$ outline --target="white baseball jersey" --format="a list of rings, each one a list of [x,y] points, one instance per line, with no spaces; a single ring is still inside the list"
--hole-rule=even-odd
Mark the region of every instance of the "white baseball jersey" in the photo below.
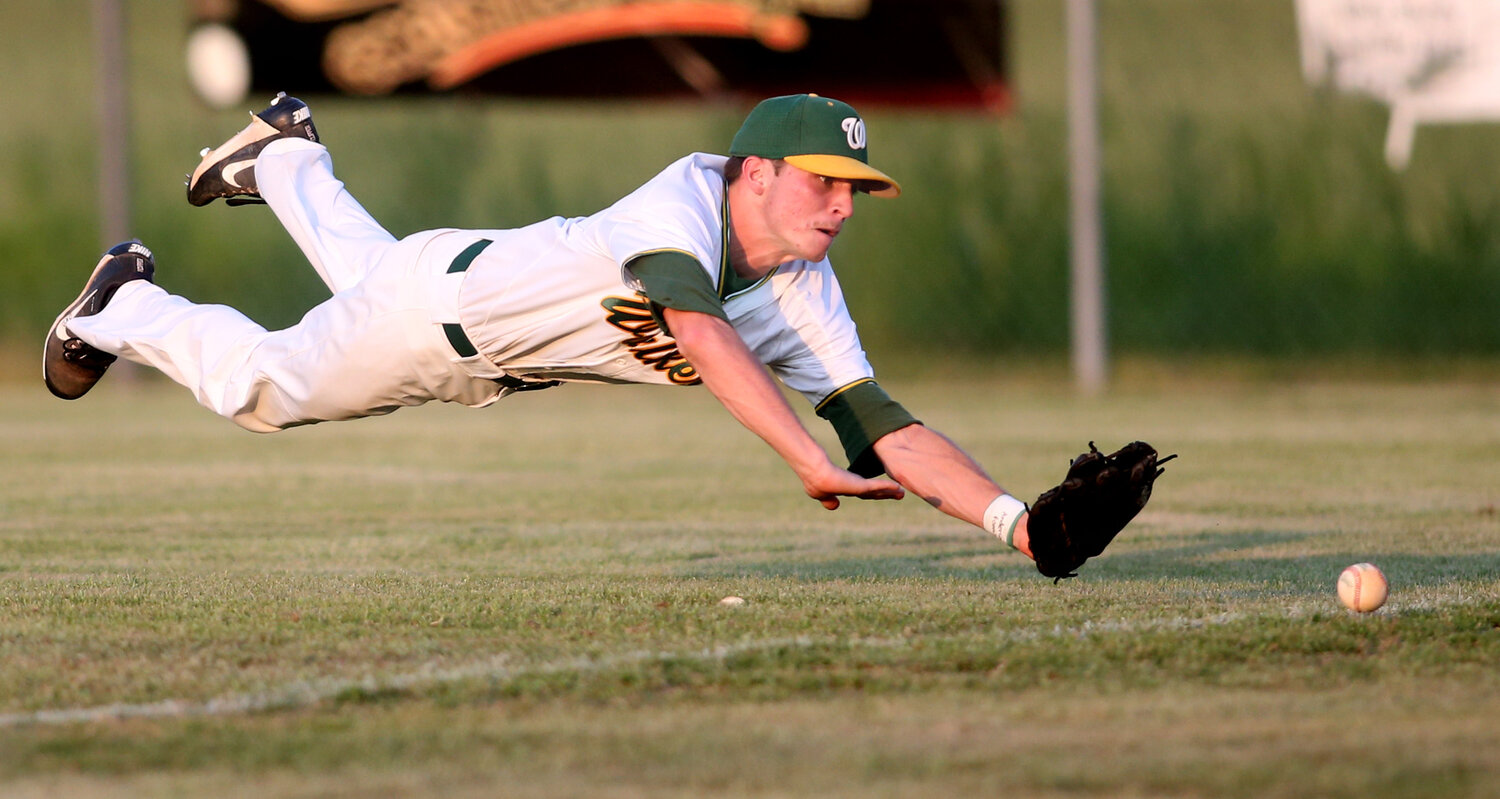
[[[481,238],[494,241],[473,260],[459,294],[459,318],[476,349],[509,374],[528,379],[675,384],[698,383],[697,375],[653,318],[640,281],[628,266],[643,255],[668,251],[688,254],[703,267],[712,286],[722,286],[731,268],[727,254],[725,156],[697,153],[682,158],[610,207],[588,217],[550,219],[515,230],[450,231],[427,245],[426,257],[449,260]],[[794,261],[780,266],[762,280],[723,299],[726,317],[757,357],[794,390],[816,404],[840,388],[873,376],[827,258],[816,263]]]

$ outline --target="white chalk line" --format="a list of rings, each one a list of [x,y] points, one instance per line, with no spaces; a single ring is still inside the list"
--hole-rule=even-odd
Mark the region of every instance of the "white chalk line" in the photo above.
[[[130,719],[210,717],[299,709],[353,694],[379,695],[478,679],[506,682],[529,676],[544,676],[567,673],[588,674],[639,664],[657,662],[714,662],[744,654],[782,649],[846,646],[853,648],[897,649],[934,641],[987,639],[1003,642],[1027,642],[1050,638],[1084,638],[1094,635],[1200,629],[1276,614],[1229,612],[1202,617],[1187,617],[1139,622],[1108,621],[952,636],[919,636],[895,638],[826,637],[818,638],[803,636],[762,640],[677,651],[642,650],[602,657],[581,656],[529,664],[513,664],[511,655],[499,654],[460,667],[442,668],[430,663],[414,671],[380,677],[369,675],[356,679],[333,678],[295,682],[271,691],[234,695],[203,701],[172,699],[151,703],[127,703],[0,714],[0,729],[36,725],[56,725]],[[1315,611],[1332,610],[1326,602],[1307,607],[1289,606],[1279,617],[1296,618]],[[1418,604],[1428,608],[1451,603],[1429,600]]]
[[[532,664],[512,665],[510,655],[500,654],[463,666],[444,669],[431,664],[407,673],[378,677],[370,675],[357,679],[327,679],[296,682],[272,691],[228,696],[201,702],[174,699],[142,704],[117,704],[0,715],[0,728],[39,724],[63,724],[118,719],[216,716],[301,708],[355,693],[375,694],[406,691],[474,679],[504,682],[527,676],[542,676],[564,673],[591,673],[640,663],[680,661],[701,662],[723,660],[739,654],[785,648],[809,648],[819,644],[814,639],[802,637],[769,640],[675,652],[665,651],[639,651],[597,658],[582,656]]]

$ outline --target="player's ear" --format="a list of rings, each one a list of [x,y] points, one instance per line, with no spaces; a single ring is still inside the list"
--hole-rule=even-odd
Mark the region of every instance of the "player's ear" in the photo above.
[[[747,156],[743,165],[742,178],[753,191],[758,194],[764,193],[775,175],[775,160],[754,156]]]

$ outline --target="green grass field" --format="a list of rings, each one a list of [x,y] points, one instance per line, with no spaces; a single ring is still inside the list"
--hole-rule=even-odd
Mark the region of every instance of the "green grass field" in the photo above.
[[[38,384],[0,386],[6,454],[0,500],[0,793],[8,797],[197,796],[694,796],[1485,797],[1500,794],[1500,396],[1491,366],[1443,380],[1263,379],[1160,366],[1125,370],[1116,399],[1080,400],[1050,378],[897,376],[887,386],[928,422],[966,444],[1009,489],[1028,497],[1051,484],[1090,437],[1109,447],[1140,436],[1178,454],[1145,514],[1079,578],[1053,586],[1014,552],[919,503],[854,503],[833,514],[802,498],[788,470],[701,391],[577,386],[511,398],[483,412],[434,405],[381,418],[255,437],[195,407],[185,393],[150,380],[112,379],[77,404],[51,400]],[[1342,566],[1367,559],[1384,567],[1394,587],[1386,608],[1361,618],[1338,607],[1333,584]]]

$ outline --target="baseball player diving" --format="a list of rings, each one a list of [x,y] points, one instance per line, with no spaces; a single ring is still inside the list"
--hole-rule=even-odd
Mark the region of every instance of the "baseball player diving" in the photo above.
[[[1145,504],[1165,459],[1140,441],[1107,456],[1093,448],[1073,461],[1063,482],[1029,505],[1005,492],[955,443],[918,421],[875,382],[827,251],[853,215],[856,194],[897,198],[898,182],[869,164],[865,120],[848,104],[811,94],[769,98],[751,110],[725,155],[688,154],[612,205],[586,218],[552,218],[514,230],[434,229],[397,239],[370,216],[337,178],[306,103],[282,93],[226,143],[205,153],[188,180],[187,199],[199,207],[215,200],[267,204],[333,294],[292,327],[270,332],[231,307],[195,304],[154,285],[154,256],[140,241],[112,247],[48,332],[44,353],[44,382],[57,397],[76,400],[90,390],[118,356],[153,367],[190,390],[202,405],[246,429],[267,433],[307,424],[377,415],[437,399],[481,408],[515,392],[577,382],[702,385],[787,462],[809,496],[834,510],[843,498],[900,499],[910,490],[944,513],[984,529],[1035,560],[1042,575],[1061,579],[1102,550]],[[808,399],[836,431],[850,466],[841,469],[810,436],[771,377]]]

